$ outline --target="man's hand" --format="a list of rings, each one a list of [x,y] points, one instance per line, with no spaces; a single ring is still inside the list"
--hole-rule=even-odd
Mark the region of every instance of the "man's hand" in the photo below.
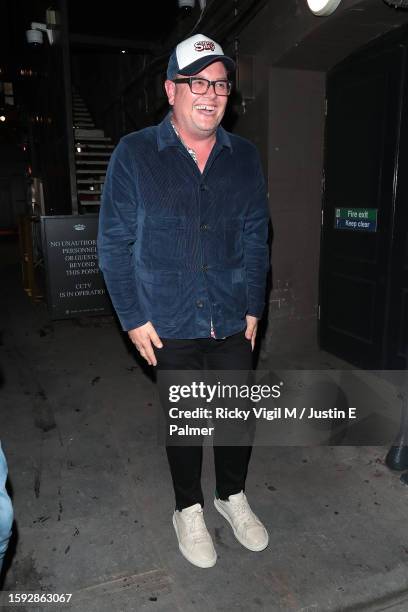
[[[250,315],[246,315],[247,327],[245,333],[245,337],[249,340],[251,340],[252,352],[254,349],[256,336],[258,323],[258,318],[254,316]]]
[[[162,348],[163,345],[152,323],[149,320],[147,323],[128,332],[129,337],[141,355],[148,363],[150,365],[157,366],[157,361],[154,352],[152,344],[158,348]]]

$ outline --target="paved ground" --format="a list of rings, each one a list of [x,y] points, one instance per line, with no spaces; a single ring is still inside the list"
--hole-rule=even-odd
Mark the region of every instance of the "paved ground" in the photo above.
[[[408,490],[383,464],[384,447],[262,447],[254,449],[246,493],[270,532],[270,547],[260,554],[242,548],[211,504],[214,486],[210,448],[206,448],[203,479],[207,524],[214,538],[219,557],[216,567],[205,571],[192,566],[179,554],[171,521],[173,498],[165,452],[156,442],[156,398],[154,381],[142,370],[111,318],[50,322],[44,305],[31,305],[20,287],[18,267],[0,246],[0,259],[3,263],[0,308],[2,339],[0,350],[2,380],[0,416],[0,436],[8,458],[16,524],[4,586],[5,591],[40,591],[73,593],[70,611],[91,612],[246,610],[314,612],[408,610],[408,532],[405,526]],[[43,606],[40,610],[57,610],[65,607]],[[331,359],[326,355],[317,355],[317,361]]]

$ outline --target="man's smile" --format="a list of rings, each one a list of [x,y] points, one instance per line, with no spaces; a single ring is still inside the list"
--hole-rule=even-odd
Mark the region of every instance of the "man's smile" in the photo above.
[[[208,115],[214,114],[215,110],[215,106],[210,104],[197,104],[193,106],[193,108],[201,113]]]

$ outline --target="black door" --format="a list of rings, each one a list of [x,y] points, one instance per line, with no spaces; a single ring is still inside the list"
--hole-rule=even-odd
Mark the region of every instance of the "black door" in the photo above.
[[[405,58],[405,48],[398,43],[386,48],[382,42],[376,48],[354,57],[328,75],[327,86],[328,106],[326,124],[325,169],[320,284],[320,346],[359,367],[372,368],[389,367],[389,331],[393,235],[396,192],[395,188],[402,102],[402,89]],[[404,258],[408,266],[408,252]]]
[[[389,315],[387,324],[386,367],[394,369],[402,369],[408,367],[407,359],[408,355],[408,90],[407,65],[405,68],[404,87],[400,117],[400,136],[398,150],[398,160],[395,170],[395,208],[391,250],[389,294]]]

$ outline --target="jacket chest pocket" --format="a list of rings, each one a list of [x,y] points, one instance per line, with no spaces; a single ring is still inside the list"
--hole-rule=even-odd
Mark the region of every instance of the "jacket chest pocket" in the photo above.
[[[185,258],[187,245],[186,240],[186,223],[184,217],[178,217],[162,216],[164,217],[147,216],[144,222],[149,252],[152,263],[156,262],[160,263],[181,261]]]

